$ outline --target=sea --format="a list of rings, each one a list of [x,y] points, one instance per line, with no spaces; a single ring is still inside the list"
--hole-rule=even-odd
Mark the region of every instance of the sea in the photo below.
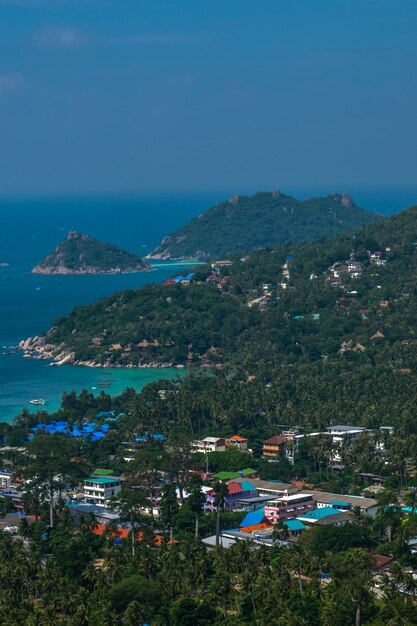
[[[17,198],[0,198],[0,264],[8,264],[0,268],[0,421],[11,422],[23,409],[36,410],[30,403],[30,399],[43,398],[48,402],[48,411],[57,410],[63,391],[88,389],[93,393],[100,393],[96,388],[99,375],[97,369],[77,366],[51,367],[47,361],[26,359],[19,353],[10,353],[19,341],[46,331],[57,318],[70,312],[75,306],[89,303],[104,296],[126,289],[136,289],[150,282],[161,283],[173,274],[187,270],[189,266],[166,262],[156,262],[154,271],[134,274],[82,276],[42,276],[30,274],[33,266],[56,247],[67,235],[69,230],[76,230],[143,256],[150,252],[164,236],[214,204],[233,194],[235,190],[185,194],[122,195],[113,197]],[[387,215],[398,212],[417,202],[417,186],[416,187],[339,189],[350,192],[359,206]],[[113,396],[119,394],[128,386],[140,391],[147,383],[163,378],[172,378],[182,374],[177,369],[111,369],[112,386],[105,390]],[[288,188],[284,192],[302,198],[331,193],[335,190],[330,187],[315,188]],[[246,189],[240,193],[252,193],[256,190]]]

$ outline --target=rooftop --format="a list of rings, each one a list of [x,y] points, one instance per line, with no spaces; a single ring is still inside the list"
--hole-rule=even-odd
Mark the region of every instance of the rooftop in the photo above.
[[[333,431],[342,432],[360,431],[364,431],[368,430],[364,427],[357,426],[341,425],[333,425],[335,426],[331,426],[326,429],[327,432],[335,432]]]
[[[301,521],[297,519],[292,519],[294,520],[288,520],[283,524],[292,532],[304,530],[306,527]]]
[[[318,491],[313,493],[313,499],[317,502],[325,504],[330,504],[335,501],[343,501],[344,503],[348,503],[353,507],[358,506],[365,509],[370,508],[377,506],[377,502],[375,499],[366,497],[343,494],[339,494],[323,492]]]
[[[121,482],[119,478],[99,477],[91,477],[84,480],[85,483],[91,483],[89,482],[100,484],[113,484],[117,482]]]
[[[280,445],[286,441],[286,437],[282,435],[277,435],[279,436],[274,436],[266,440],[264,440],[263,444],[270,445]]]
[[[301,520],[305,519],[310,520],[319,520],[325,517],[332,515],[337,515],[342,513],[339,510],[331,507],[322,507],[313,510],[302,515],[298,518]]]

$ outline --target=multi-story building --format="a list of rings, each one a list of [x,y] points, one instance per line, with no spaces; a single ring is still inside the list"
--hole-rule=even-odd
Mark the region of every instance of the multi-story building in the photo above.
[[[13,472],[10,471],[5,469],[1,469],[0,472],[0,489],[2,489],[10,487],[13,481]]]
[[[275,524],[278,522],[284,522],[289,519],[294,519],[300,517],[304,514],[316,508],[316,504],[311,493],[299,493],[297,494],[283,497],[268,501],[265,506],[265,517]]]
[[[263,442],[262,455],[265,458],[275,458],[279,456],[284,453],[285,449],[285,443],[288,437],[281,435],[277,435],[279,436],[274,436],[268,439]]]
[[[90,477],[84,481],[84,487],[83,491],[84,495],[84,500],[91,503],[104,506],[107,505],[110,499],[118,494],[121,490],[121,481],[119,477]]]

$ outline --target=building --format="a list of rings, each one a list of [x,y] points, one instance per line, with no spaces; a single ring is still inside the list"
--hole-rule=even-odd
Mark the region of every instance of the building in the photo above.
[[[272,529],[273,525],[271,521],[266,517],[264,507],[262,508],[248,513],[242,521],[239,526],[239,530],[242,532],[254,534],[268,529]]]
[[[68,502],[66,505],[71,515],[75,519],[81,519],[86,517],[89,515],[93,515],[97,523],[105,525],[108,524],[117,524],[120,519],[120,514],[113,511],[102,506],[84,503]]]
[[[121,481],[119,477],[91,477],[84,480],[84,487],[83,492],[85,501],[98,505],[105,506],[111,498],[117,495],[121,490]]]
[[[10,499],[13,507],[19,513],[25,513],[23,493],[18,491],[13,487],[5,488],[1,491],[1,497]]]
[[[316,508],[316,504],[311,493],[301,493],[283,497],[268,501],[265,506],[265,517],[275,524],[278,522],[284,522],[290,519],[300,518],[304,514]]]
[[[343,469],[344,465],[342,459],[341,450],[343,445],[351,445],[362,433],[373,432],[364,427],[344,425],[334,425],[326,429],[326,433],[331,437],[333,443],[332,458],[332,463],[333,469]]]
[[[275,458],[279,456],[284,453],[285,449],[285,443],[288,438],[282,435],[277,435],[279,436],[274,436],[268,439],[263,442],[262,455],[265,458]]]
[[[226,442],[224,438],[221,438],[208,436],[203,439],[193,441],[191,445],[193,452],[197,452],[205,454],[213,452],[224,452],[226,449]]]
[[[255,496],[251,497],[242,497],[236,502],[238,510],[250,512],[258,510],[264,507],[267,501],[270,500],[270,496]]]
[[[332,507],[321,507],[299,516],[298,519],[300,521],[306,526],[339,526],[351,520],[352,514],[348,512],[344,512]]]
[[[306,528],[306,525],[298,519],[291,519],[283,523],[285,524],[288,531],[289,537],[292,538],[298,537]]]
[[[0,489],[8,488],[12,485],[14,473],[13,472],[5,469],[0,470]]]
[[[237,435],[235,435],[226,440],[226,445],[237,448],[238,449],[246,452],[248,449],[248,439],[246,438],[241,437]]]
[[[316,504],[317,508],[328,507],[332,507],[344,511],[350,511],[356,507],[359,507],[361,513],[372,516],[376,515],[379,507],[377,501],[373,498],[342,494],[344,495],[317,491],[313,492],[313,498]]]
[[[256,496],[256,489],[252,483],[248,481],[243,481],[241,482],[231,482],[227,484],[228,491],[224,503],[224,509],[227,511],[236,511],[241,510],[239,502],[242,498]],[[206,513],[216,510],[215,501],[216,493],[214,489],[212,489],[206,493],[206,502],[204,508]]]
[[[258,497],[267,496],[271,499],[294,494],[302,490],[301,488],[289,483],[277,481],[256,480],[252,482],[256,489]]]

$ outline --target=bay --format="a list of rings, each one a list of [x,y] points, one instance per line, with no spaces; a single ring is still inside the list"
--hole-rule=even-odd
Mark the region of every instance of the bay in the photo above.
[[[1,347],[16,345],[20,340],[46,331],[58,317],[67,314],[75,307],[124,289],[134,289],[150,282],[161,283],[180,268],[172,263],[159,263],[155,271],[135,274],[100,276],[40,276],[30,274],[31,268],[65,238],[69,230],[79,230],[100,240],[113,243],[142,256],[154,248],[165,235],[217,202],[231,195],[234,190],[201,194],[131,196],[117,197],[0,199],[0,263],[11,264],[0,269],[0,421],[9,421],[25,407],[34,410],[29,400],[40,397],[45,398],[52,410],[58,407],[62,392],[97,386],[98,373],[96,369],[80,367],[49,367],[45,361],[24,359],[21,354],[2,354],[8,350]],[[386,215],[397,212],[417,202],[417,187],[364,187],[347,189],[359,205]],[[120,393],[128,385],[140,390],[147,383],[160,378],[176,376],[177,370],[119,369],[111,370],[114,381],[108,391],[113,395]],[[302,198],[327,194],[333,191],[347,191],[328,187],[283,189],[284,192]],[[239,192],[252,194],[256,190],[246,189]]]

